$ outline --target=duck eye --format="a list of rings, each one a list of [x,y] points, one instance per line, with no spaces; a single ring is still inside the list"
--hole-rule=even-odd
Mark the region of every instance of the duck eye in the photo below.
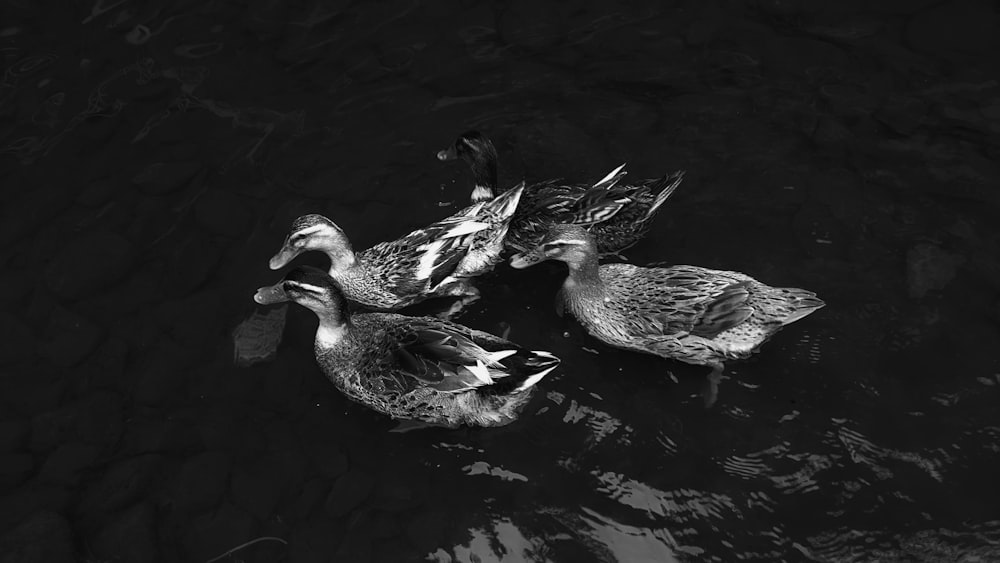
[[[321,297],[323,294],[323,289],[319,286],[302,282],[286,282],[286,290],[290,290],[294,289],[300,293],[308,294],[314,297]]]

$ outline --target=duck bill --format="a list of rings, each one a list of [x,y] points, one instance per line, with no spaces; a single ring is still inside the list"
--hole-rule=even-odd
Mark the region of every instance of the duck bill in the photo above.
[[[452,146],[448,148],[437,152],[437,156],[438,160],[443,161],[448,161],[457,160],[458,156],[455,146]]]
[[[517,254],[511,257],[510,262],[510,266],[516,269],[523,269],[529,267],[546,260],[546,257],[540,248],[537,248],[527,252]]]
[[[254,297],[255,302],[262,305],[268,305],[290,301],[290,299],[285,291],[281,282],[272,286],[266,286],[258,289]]]
[[[269,265],[270,269],[275,270],[279,269],[285,266],[295,258],[300,252],[290,246],[287,239],[284,245],[270,260]]]

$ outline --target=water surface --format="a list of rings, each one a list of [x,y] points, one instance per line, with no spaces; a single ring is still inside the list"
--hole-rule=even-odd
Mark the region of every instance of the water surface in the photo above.
[[[996,8],[987,2],[875,2],[862,11],[804,2],[640,3],[549,8],[528,2],[177,2],[167,5],[106,1],[70,8],[10,2],[3,8],[0,97],[0,172],[5,192],[1,239],[0,547],[0,551],[40,550],[32,561],[207,561],[255,538],[265,538],[222,559],[237,561],[1000,561],[1000,496],[996,476],[1000,435],[1000,294],[997,149],[1000,132],[1000,85],[995,74]],[[636,265],[662,261],[742,271],[773,285],[817,291],[828,307],[783,330],[749,361],[730,363],[716,406],[706,410],[700,395],[705,369],[609,349],[554,312],[553,299],[565,270],[553,263],[518,272],[504,265],[479,282],[484,296],[458,320],[562,357],[517,423],[503,428],[391,433],[392,421],[340,396],[312,361],[313,315],[292,307],[276,358],[247,367],[233,362],[232,330],[260,309],[251,300],[254,290],[281,277],[266,266],[296,215],[313,212],[331,216],[361,249],[438,219],[466,205],[472,178],[461,165],[438,162],[433,155],[468,128],[479,128],[497,142],[502,185],[553,178],[593,182],[624,161],[637,179],[685,168],[687,175],[646,240],[624,254]]]

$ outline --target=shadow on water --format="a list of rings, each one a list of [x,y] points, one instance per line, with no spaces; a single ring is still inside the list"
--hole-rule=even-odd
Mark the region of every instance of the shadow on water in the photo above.
[[[67,8],[11,1],[0,8],[0,181],[4,187],[0,243],[0,553],[16,561],[709,561],[987,561],[1000,559],[1000,493],[996,478],[1000,432],[998,170],[1000,88],[987,53],[995,52],[997,11],[988,1],[876,2],[856,11],[809,2],[633,3],[622,7],[450,2],[98,2]],[[596,342],[552,305],[565,270],[553,263],[518,272],[503,264],[480,281],[482,296],[458,320],[559,356],[563,365],[544,380],[517,422],[503,428],[391,432],[393,421],[342,397],[323,377],[311,354],[316,318],[303,308],[264,309],[251,301],[254,290],[281,277],[266,266],[296,216],[317,212],[335,219],[359,250],[439,219],[466,205],[471,179],[465,167],[438,162],[434,154],[469,127],[486,131],[498,145],[501,185],[552,178],[593,181],[624,160],[637,179],[685,168],[687,176],[643,242],[624,253],[636,265],[662,261],[742,271],[770,284],[810,288],[828,302],[825,309],[783,330],[748,361],[729,364],[717,404],[706,410],[701,397],[705,369],[615,350]],[[266,346],[233,350],[234,334],[282,335],[276,354]],[[325,258],[307,253],[295,262],[325,267]]]

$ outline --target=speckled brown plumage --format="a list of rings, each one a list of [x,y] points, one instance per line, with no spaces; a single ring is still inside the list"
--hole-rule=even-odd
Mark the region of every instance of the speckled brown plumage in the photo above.
[[[580,227],[561,225],[552,229],[540,245],[528,253],[513,257],[512,266],[526,267],[547,259],[561,260],[569,264],[570,272],[557,298],[593,336],[610,345],[720,369],[724,360],[746,358],[782,327],[819,309],[825,304],[812,292],[796,288],[777,288],[766,285],[745,274],[684,265],[667,267],[646,268],[628,264],[598,264],[593,237]]]
[[[348,397],[394,418],[414,420],[451,427],[462,425],[495,426],[511,422],[528,400],[534,385],[559,364],[559,360],[547,352],[531,351],[504,339],[445,320],[427,317],[412,317],[389,313],[350,314],[344,297],[328,274],[314,268],[300,267],[292,270],[276,285],[259,289],[255,298],[259,303],[268,304],[292,300],[314,311],[320,319],[314,346],[317,362],[331,382]]]

